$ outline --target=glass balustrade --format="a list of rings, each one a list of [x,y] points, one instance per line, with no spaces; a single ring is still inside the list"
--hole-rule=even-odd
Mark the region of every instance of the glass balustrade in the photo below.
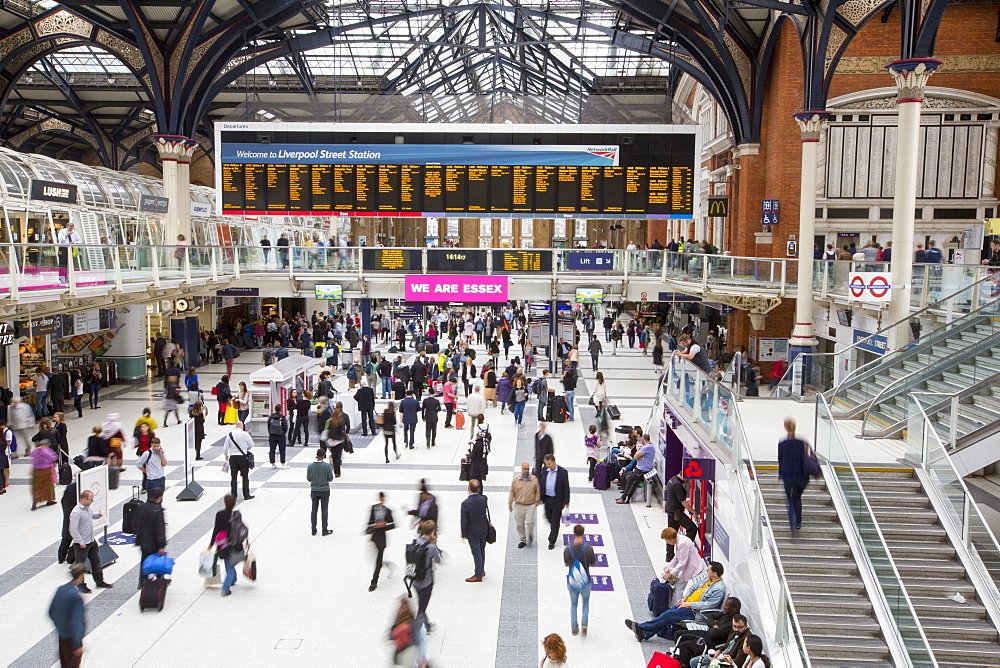
[[[854,465],[831,414],[830,406],[823,394],[816,396],[817,417],[816,422],[815,445],[818,456],[826,460],[833,474],[833,479],[839,490],[830,489],[832,495],[837,492],[847,507],[849,515],[839,514],[846,531],[851,531],[858,536],[872,569],[872,573],[893,618],[902,644],[914,666],[933,666],[937,665],[907,593],[855,470]]]

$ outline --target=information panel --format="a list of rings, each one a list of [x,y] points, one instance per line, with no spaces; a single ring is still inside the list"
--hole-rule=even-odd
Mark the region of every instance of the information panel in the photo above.
[[[487,269],[487,250],[449,249],[440,249],[428,248],[427,253],[427,272],[476,272],[485,273]]]
[[[495,250],[492,257],[493,267],[493,273],[503,273],[526,272],[532,273],[552,271],[552,254],[548,251],[501,250]]]
[[[415,249],[363,248],[362,253],[363,270],[368,271],[382,271],[417,272],[422,271],[421,250]]]
[[[461,216],[491,214],[530,217],[692,218],[695,205],[694,177],[699,147],[697,126],[538,126],[482,125],[471,144],[465,125],[397,124],[389,130],[382,126],[360,124],[349,134],[333,123],[249,123],[227,122],[217,125],[217,196],[223,214],[374,215],[405,216]]]

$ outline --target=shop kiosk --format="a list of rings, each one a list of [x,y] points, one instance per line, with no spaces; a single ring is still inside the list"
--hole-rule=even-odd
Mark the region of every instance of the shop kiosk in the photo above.
[[[267,440],[267,419],[276,405],[281,412],[287,415],[286,402],[294,388],[300,391],[313,389],[313,375],[311,371],[318,361],[314,358],[303,355],[291,355],[286,358],[252,372],[250,376],[250,386],[251,400],[249,433],[255,438]]]

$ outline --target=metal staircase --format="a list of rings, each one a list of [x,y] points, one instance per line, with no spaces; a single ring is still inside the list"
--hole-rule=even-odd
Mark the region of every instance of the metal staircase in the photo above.
[[[847,663],[860,666],[883,666],[892,664],[891,653],[882,635],[881,627],[873,613],[873,608],[825,481],[812,481],[803,497],[803,527],[795,537],[784,519],[786,512],[783,484],[777,477],[777,466],[757,466],[757,476],[770,517],[774,519],[773,531],[812,666],[843,666]]]
[[[978,601],[976,587],[967,580],[967,574],[952,545],[951,540],[920,481],[914,477],[913,469],[871,470],[859,465],[857,474],[868,497],[893,560],[909,595],[920,624],[939,665],[970,666],[1000,666],[1000,647],[997,630],[989,619],[986,608]],[[965,597],[966,603],[959,603],[946,598],[957,593]]]

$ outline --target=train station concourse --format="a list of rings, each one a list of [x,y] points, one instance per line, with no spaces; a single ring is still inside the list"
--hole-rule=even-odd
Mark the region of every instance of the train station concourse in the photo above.
[[[994,0],[502,0],[486,2],[306,0],[4,0],[0,7],[0,529],[0,610],[8,611],[0,664],[16,668],[143,665],[734,668],[1000,666],[1000,217],[996,170],[1000,124],[1000,4]]]

